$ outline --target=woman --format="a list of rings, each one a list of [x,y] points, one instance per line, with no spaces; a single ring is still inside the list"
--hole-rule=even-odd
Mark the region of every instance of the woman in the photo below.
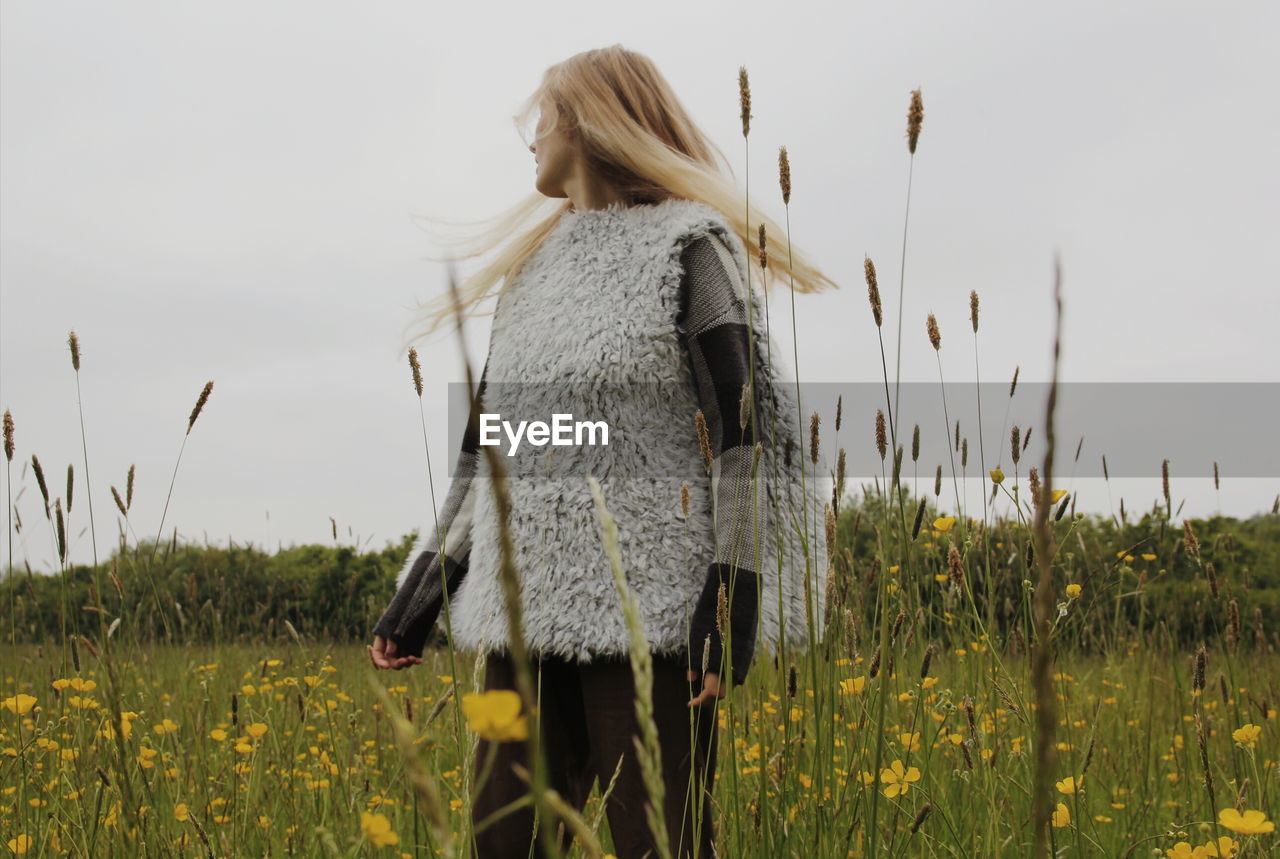
[[[566,200],[459,288],[466,309],[503,279],[478,396],[484,410],[512,423],[566,412],[608,426],[608,443],[546,448],[528,444],[504,459],[511,501],[509,528],[521,585],[522,630],[538,674],[540,719],[552,787],[580,809],[597,778],[603,790],[618,771],[606,809],[617,856],[658,855],[644,810],[647,799],[631,739],[638,734],[626,629],[585,476],[595,474],[615,520],[628,584],[639,602],[654,663],[652,697],[661,750],[671,854],[712,856],[711,793],[716,752],[716,700],[745,679],[758,638],[774,650],[803,646],[821,627],[825,551],[823,513],[794,402],[766,331],[761,286],[749,283],[747,248],[759,253],[750,230],[770,221],[752,209],[710,154],[714,151],[648,58],[616,45],[576,55],[549,69],[517,120],[537,115],[528,149],[536,156],[537,193],[497,226],[490,237],[504,239],[547,198]],[[448,496],[436,524],[412,551],[369,650],[375,667],[396,669],[419,663],[425,642],[443,608],[450,644],[486,655],[485,689],[515,688],[500,578],[498,517],[475,422],[467,427]],[[524,743],[508,742],[494,747],[495,764],[473,798],[473,819],[479,824],[528,792],[510,765],[527,762]],[[475,837],[480,856],[526,855],[535,836],[532,810],[527,806],[489,821]],[[775,228],[767,235],[773,276],[789,275],[798,293],[835,285],[793,253],[789,267]],[[477,769],[492,752],[488,740],[477,748]],[[452,312],[442,304],[431,321],[434,328]]]

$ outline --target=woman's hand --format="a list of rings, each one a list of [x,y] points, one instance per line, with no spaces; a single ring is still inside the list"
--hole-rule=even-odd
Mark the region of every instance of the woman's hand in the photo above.
[[[688,707],[700,706],[704,704],[726,696],[728,692],[728,685],[721,685],[719,681],[719,675],[713,672],[706,672],[703,676],[703,689],[699,695],[688,702]],[[687,678],[691,683],[697,680],[698,672],[690,669],[687,674]]]
[[[367,648],[374,668],[389,669],[400,669],[423,662],[421,657],[411,655],[405,656],[398,655],[398,646],[396,642],[388,640],[380,635],[376,635],[373,644]]]

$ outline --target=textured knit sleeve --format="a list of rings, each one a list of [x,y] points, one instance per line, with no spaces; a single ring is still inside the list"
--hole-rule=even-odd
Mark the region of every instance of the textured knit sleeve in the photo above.
[[[700,407],[707,424],[713,458],[710,478],[717,548],[691,619],[689,649],[692,668],[701,670],[707,639],[711,641],[707,668],[723,675],[724,644],[717,622],[719,594],[722,584],[727,598],[729,639],[734,683],[744,683],[754,653],[760,593],[757,535],[753,525],[760,509],[758,485],[750,475],[755,442],[770,446],[757,404],[749,416],[742,411],[742,392],[762,376],[763,367],[751,367],[745,289],[728,248],[716,237],[702,236],[689,241],[682,254],[684,273],[677,328],[688,351]]]
[[[415,547],[397,578],[397,591],[374,629],[374,633],[397,643],[399,655],[421,655],[426,641],[442,609],[446,590],[451,598],[466,574],[470,556],[476,468],[479,460],[478,423],[469,421],[461,444],[449,490],[436,521]],[[483,398],[488,365],[478,386],[477,399]]]

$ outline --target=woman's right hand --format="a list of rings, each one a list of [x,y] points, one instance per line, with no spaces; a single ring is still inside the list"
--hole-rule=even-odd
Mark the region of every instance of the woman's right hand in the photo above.
[[[400,669],[423,662],[421,657],[412,655],[404,656],[398,655],[398,646],[396,642],[387,639],[380,635],[375,635],[373,644],[368,649],[371,660],[375,668],[386,669]]]

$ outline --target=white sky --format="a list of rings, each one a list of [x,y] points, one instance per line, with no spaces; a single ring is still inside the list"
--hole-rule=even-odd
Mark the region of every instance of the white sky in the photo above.
[[[913,171],[906,281],[903,379],[937,379],[923,317],[938,314],[948,382],[974,378],[966,296],[981,293],[983,379],[1048,378],[1053,255],[1062,256],[1065,311],[1062,378],[1072,381],[1275,382],[1276,237],[1280,232],[1280,135],[1274,44],[1280,18],[1275,3],[1028,2],[859,4],[706,2],[481,4],[281,2],[14,3],[0,5],[0,407],[11,409],[18,428],[12,486],[26,530],[13,547],[15,562],[48,568],[52,555],[28,462],[35,452],[62,496],[67,462],[77,466],[73,560],[91,560],[75,387],[65,341],[74,328],[83,342],[82,388],[99,548],[111,545],[117,526],[108,488],[138,464],[133,528],[154,536],[190,408],[207,379],[216,387],[187,444],[165,526],[188,538],[268,544],[329,541],[332,515],[344,541],[380,546],[432,518],[417,406],[401,349],[414,304],[444,289],[444,268],[423,258],[444,253],[413,216],[471,220],[496,214],[532,189],[534,159],[518,140],[509,118],[549,65],[580,51],[617,42],[650,56],[744,180],[736,71],[747,66],[754,100],[749,171],[754,202],[785,223],[776,181],[777,146],[787,145],[793,168],[791,236],[843,289],[796,299],[801,378],[814,381],[874,381],[881,369],[861,272],[864,252],[877,261],[890,336],[895,323],[908,167],[904,122],[911,89],[922,88],[926,116]],[[419,346],[427,376],[428,430],[439,499],[455,454],[446,446],[445,385],[462,378],[456,343],[443,335]],[[1219,495],[1206,480],[1176,480],[1184,516],[1269,510],[1280,479],[1227,479]],[[1148,507],[1160,492],[1157,476],[1110,485],[1132,510]],[[1083,509],[1107,509],[1108,489],[1100,482],[1077,484]],[[467,342],[478,374],[489,317],[470,323]],[[791,351],[790,318],[775,315],[776,342]],[[1205,463],[1233,455],[1205,438]]]

